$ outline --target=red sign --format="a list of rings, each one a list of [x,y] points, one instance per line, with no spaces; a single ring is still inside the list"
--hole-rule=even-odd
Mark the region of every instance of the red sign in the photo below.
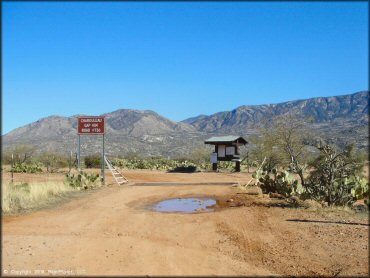
[[[78,134],[85,134],[96,135],[103,134],[105,133],[104,126],[104,117],[86,116],[82,116],[84,117],[78,117]]]

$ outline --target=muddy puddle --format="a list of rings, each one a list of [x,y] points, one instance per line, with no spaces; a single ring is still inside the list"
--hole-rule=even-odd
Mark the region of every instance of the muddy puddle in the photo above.
[[[153,205],[151,209],[158,212],[167,212],[186,213],[209,212],[213,212],[216,204],[216,200],[208,198],[176,198],[174,199],[169,199],[161,201]]]

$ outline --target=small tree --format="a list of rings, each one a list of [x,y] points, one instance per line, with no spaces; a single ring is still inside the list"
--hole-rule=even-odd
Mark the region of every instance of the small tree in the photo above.
[[[271,173],[273,169],[277,168],[278,166],[283,164],[283,158],[282,154],[278,149],[275,144],[274,136],[270,129],[266,127],[267,128],[260,129],[261,136],[253,135],[250,140],[253,146],[250,152],[250,160],[254,161],[255,163],[260,164],[264,161],[263,166],[263,170]]]
[[[3,151],[1,154],[2,162],[1,160],[2,164],[3,165],[11,165],[13,161],[12,158],[12,152],[8,150],[7,151]],[[13,155],[14,157],[14,154]]]
[[[11,166],[12,180],[13,182],[13,173],[31,173],[42,172],[42,163],[37,162],[33,158],[33,153],[35,152],[35,148],[29,145],[17,145],[16,147],[11,150],[9,150],[9,155],[7,159],[10,159]]]
[[[276,144],[280,149],[282,149],[285,155],[285,158],[288,162],[290,171],[297,174],[300,178],[302,186],[305,186],[304,172],[306,168],[307,147],[306,143],[310,136],[311,136],[308,131],[305,120],[299,119],[290,114],[278,117],[272,124],[273,124],[274,135]]]
[[[260,136],[253,136],[251,140],[254,146],[252,150],[252,156],[260,163],[264,157],[266,157],[266,161],[264,165],[264,170],[270,172],[279,166],[285,166],[290,168],[290,171],[299,175],[303,187],[305,184],[304,174],[307,154],[307,143],[306,143],[311,136],[307,130],[305,120],[299,119],[290,114],[275,117],[274,119],[264,123],[263,128],[260,129]]]
[[[211,152],[213,151],[211,147],[210,149],[210,146],[205,146],[203,147],[194,149],[190,155],[189,155],[188,159],[196,165],[197,165],[199,169],[209,169],[211,166],[210,160]]]
[[[209,162],[210,161],[210,157],[211,151],[206,147],[202,148],[197,148],[193,150],[189,157],[189,159],[190,159],[195,162],[200,164],[201,163]]]
[[[17,145],[11,152],[14,156],[14,163],[17,164],[26,163],[30,163],[31,161],[32,155],[34,154],[35,150],[36,149],[32,146],[28,145]]]
[[[47,172],[52,173],[56,172],[61,168],[67,167],[68,166],[68,162],[67,158],[60,154],[52,152],[47,152],[39,155],[37,159],[41,162],[43,163],[46,168]]]

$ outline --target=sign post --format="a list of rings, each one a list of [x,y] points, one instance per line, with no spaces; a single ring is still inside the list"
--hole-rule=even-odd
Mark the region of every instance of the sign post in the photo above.
[[[80,160],[80,152],[81,154],[80,145],[80,135],[102,135],[103,142],[102,147],[102,168],[103,186],[105,183],[105,170],[104,172],[105,166],[105,144],[104,140],[105,128],[105,118],[100,116],[80,116],[82,117],[78,117],[78,167],[79,171],[81,169]]]
[[[103,181],[103,185],[105,185],[105,136],[103,133],[103,137],[102,152],[102,173]]]
[[[80,134],[78,134],[78,169],[80,172],[81,167],[80,169]]]

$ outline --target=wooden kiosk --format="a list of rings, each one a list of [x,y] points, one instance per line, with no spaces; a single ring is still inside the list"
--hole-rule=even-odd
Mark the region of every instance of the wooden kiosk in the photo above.
[[[205,144],[215,145],[215,149],[211,156],[211,161],[213,170],[217,172],[217,165],[218,161],[235,161],[235,171],[240,173],[240,165],[241,161],[239,152],[237,147],[245,145],[248,143],[243,137],[239,136],[221,136],[219,137],[212,137],[206,140],[205,139]]]

